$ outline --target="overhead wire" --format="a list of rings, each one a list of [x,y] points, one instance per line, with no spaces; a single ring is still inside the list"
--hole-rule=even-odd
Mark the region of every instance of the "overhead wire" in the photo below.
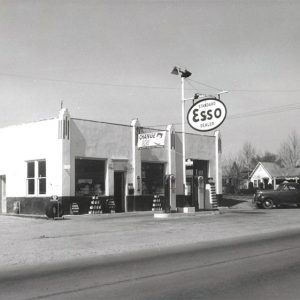
[[[293,110],[297,110],[300,109],[300,103],[294,103],[290,104],[287,104],[279,106],[264,109],[241,113],[230,115],[226,118],[229,119],[234,119],[252,117],[253,117],[272,114],[284,112]],[[157,125],[149,125],[152,127],[161,127],[169,125],[167,124],[161,124]],[[181,123],[173,123],[173,125],[180,125],[183,123],[179,122]]]
[[[197,83],[208,88],[210,88],[216,90],[220,92],[224,90],[204,83],[199,81],[194,80],[190,78],[187,78],[187,82],[188,81],[192,82]]]
[[[0,76],[14,77],[27,79],[37,81],[46,81],[64,83],[76,84],[85,85],[91,85],[108,86],[126,88],[136,88],[157,89],[174,90],[178,90],[181,88],[169,87],[158,86],[140,85],[120,84],[113,83],[109,83],[93,81],[80,81],[63,79],[59,79],[43,77],[38,77],[25,75],[6,73],[0,72]]]
[[[87,85],[93,85],[108,86],[126,88],[137,88],[156,89],[173,90],[177,90],[181,88],[177,87],[170,87],[158,86],[126,84],[111,83],[94,81],[84,81],[74,80],[62,79],[43,77],[34,76],[18,74],[4,72],[0,72],[0,76],[14,77],[32,80],[37,81],[46,81],[66,83],[74,84]],[[232,93],[239,92],[245,93],[250,92],[248,93],[255,92],[259,93],[262,92],[299,92],[300,89],[281,90],[277,90],[271,89],[273,90],[253,89],[229,89],[228,91]],[[188,78],[185,81],[189,83],[193,82],[214,90],[220,92],[224,90],[205,83]],[[193,87],[192,90],[198,90],[197,88]]]

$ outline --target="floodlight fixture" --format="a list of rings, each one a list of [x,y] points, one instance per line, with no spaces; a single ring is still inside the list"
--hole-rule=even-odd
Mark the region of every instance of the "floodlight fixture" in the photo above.
[[[187,78],[191,76],[192,74],[191,72],[186,69],[182,70],[182,68],[177,66],[175,66],[171,72],[171,74],[176,75],[182,74],[181,75],[182,78]]]
[[[194,100],[196,100],[200,98],[206,97],[206,95],[205,94],[195,93],[193,99]]]
[[[217,94],[218,96],[222,94],[228,93],[229,92],[224,90],[218,93]]]

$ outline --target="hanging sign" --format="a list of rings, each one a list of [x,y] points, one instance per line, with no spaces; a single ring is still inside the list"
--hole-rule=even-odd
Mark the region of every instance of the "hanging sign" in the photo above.
[[[138,147],[139,149],[146,148],[160,147],[164,147],[165,143],[165,139],[166,133],[165,131],[157,131],[159,132],[154,132],[139,134],[138,137]]]
[[[187,120],[190,126],[194,129],[198,131],[202,131],[203,132],[212,130],[218,127],[222,124],[226,117],[227,111],[226,107],[223,102],[215,98],[205,98],[193,104],[193,105],[189,110],[187,116]]]

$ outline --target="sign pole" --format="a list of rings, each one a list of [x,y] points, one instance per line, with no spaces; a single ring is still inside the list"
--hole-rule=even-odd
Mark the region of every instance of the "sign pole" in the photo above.
[[[186,176],[186,171],[185,160],[186,154],[185,135],[185,104],[184,85],[184,77],[181,77],[181,85],[182,103],[182,163],[183,173],[182,171],[183,177],[183,187],[184,195],[187,196]]]
[[[186,168],[185,161],[186,155],[185,134],[185,103],[184,103],[187,99],[184,98],[184,80],[192,75],[192,73],[186,69],[184,70],[180,68],[182,67],[176,66],[172,70],[171,74],[176,75],[180,75],[181,77],[181,98],[182,104],[181,102],[182,110],[182,121],[181,119],[182,125],[182,165],[183,171],[182,169],[183,179],[183,191],[185,196],[187,195],[186,176]]]

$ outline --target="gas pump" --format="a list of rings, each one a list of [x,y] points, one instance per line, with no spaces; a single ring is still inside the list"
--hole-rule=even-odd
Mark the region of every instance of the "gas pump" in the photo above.
[[[197,176],[198,198],[198,206],[200,210],[206,209],[205,208],[205,186],[204,177],[202,176]]]
[[[165,175],[164,182],[165,201],[165,208],[166,212],[169,212],[171,208],[172,198],[174,197],[172,197],[176,192],[176,180],[175,175],[171,174],[167,175]]]

